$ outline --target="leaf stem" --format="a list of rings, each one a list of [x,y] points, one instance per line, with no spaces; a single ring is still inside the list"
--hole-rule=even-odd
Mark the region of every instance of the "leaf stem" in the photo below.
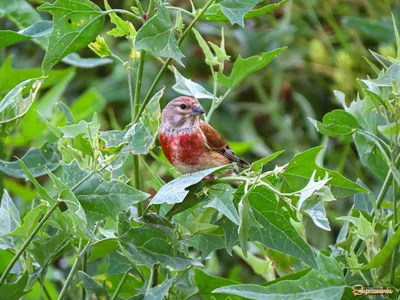
[[[0,279],[0,287],[4,283],[7,276],[13,267],[14,265],[33,239],[38,232],[47,220],[51,215],[58,207],[62,201],[58,200],[50,207],[49,211],[46,214],[41,220],[32,232],[28,237],[16,254],[10,262],[2,275]]]
[[[393,179],[393,174],[391,170],[389,169],[381,189],[379,193],[376,201],[376,205],[377,209],[379,209],[385,197],[389,187]],[[355,246],[354,250],[357,255],[360,248],[362,243],[362,239],[358,239]],[[400,167],[400,154],[396,159],[395,163],[395,167],[398,168]],[[371,217],[375,217],[375,213],[374,210],[371,214]]]
[[[111,300],[115,300],[117,297],[128,275],[131,270],[130,268],[129,270],[125,272],[118,285],[111,299]]]
[[[7,276],[13,267],[14,265],[36,235],[51,215],[58,207],[62,201],[57,199],[55,203],[51,206],[49,210],[46,214],[37,225],[22,246],[15,255],[6,268],[4,272],[0,278],[0,288],[4,282]],[[71,192],[78,188],[81,184],[87,180],[92,176],[99,171],[100,171],[106,167],[107,165],[98,170],[95,170],[86,175],[84,178],[71,188]]]
[[[397,184],[396,186],[396,181],[393,177],[392,183],[392,187],[393,199],[392,198],[393,204],[393,222],[394,220],[393,230],[396,231],[398,223],[397,208],[397,203],[396,190]],[[397,265],[396,264],[396,260],[397,254],[399,250],[399,245],[397,245],[393,251],[391,260],[390,273],[391,271],[390,280],[390,284],[394,286],[395,281],[396,269]]]
[[[139,21],[144,22],[144,20],[139,16],[138,16],[132,12],[122,9],[110,9],[112,10],[103,11],[102,14],[107,15],[105,14],[116,13],[126,14],[128,15]]]
[[[164,73],[167,69],[172,60],[172,58],[168,58],[160,70],[148,91],[146,95],[142,105],[140,108],[138,113],[135,118],[134,123],[138,121],[140,117],[150,100],[160,80]],[[192,21],[187,28],[180,37],[178,41],[178,46],[180,46],[184,40],[191,30],[199,20],[200,18],[208,8],[215,0],[208,0],[204,7],[203,7]]]
[[[58,300],[62,300],[65,296],[67,292],[73,278],[78,268],[79,264],[79,263],[82,259],[93,243],[89,241],[86,245],[80,252],[78,256],[77,256],[68,276],[66,280],[58,298]],[[95,234],[100,225],[100,222],[97,222],[93,232]],[[80,244],[80,249],[82,248]],[[82,239],[80,242],[81,243]]]

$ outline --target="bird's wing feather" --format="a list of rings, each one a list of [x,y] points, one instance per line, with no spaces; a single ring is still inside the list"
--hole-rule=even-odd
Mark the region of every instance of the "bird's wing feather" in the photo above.
[[[233,162],[236,162],[239,166],[243,167],[250,166],[247,162],[237,157],[228,144],[221,136],[212,126],[201,120],[200,123],[200,127],[206,139],[206,144],[209,149],[215,151],[219,152],[228,158]]]

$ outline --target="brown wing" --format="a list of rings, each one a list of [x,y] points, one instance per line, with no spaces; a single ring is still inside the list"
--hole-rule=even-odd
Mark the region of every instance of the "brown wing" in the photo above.
[[[200,128],[205,136],[208,148],[214,151],[219,152],[225,156],[231,160],[229,161],[235,162],[241,167],[246,167],[250,165],[247,162],[237,157],[228,144],[214,128],[205,122],[201,120],[200,123]]]

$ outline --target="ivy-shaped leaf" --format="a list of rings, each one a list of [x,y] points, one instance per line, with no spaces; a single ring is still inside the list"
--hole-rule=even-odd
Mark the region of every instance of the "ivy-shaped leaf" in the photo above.
[[[137,33],[135,41],[135,49],[139,51],[142,50],[146,50],[154,56],[159,57],[174,58],[179,64],[183,65],[181,60],[184,56],[180,50],[174,34],[172,22],[167,9],[161,4],[157,2],[157,14],[149,19],[139,30]]]
[[[267,52],[254,56],[243,59],[240,55],[235,62],[233,68],[229,77],[221,73],[218,73],[218,81],[222,84],[230,88],[234,88],[238,86],[248,75],[257,71],[265,67],[286,48],[280,48]]]
[[[14,248],[14,238],[5,236],[14,231],[18,227],[21,221],[19,211],[13,202],[11,198],[6,190],[4,190],[0,206],[0,249],[5,250],[5,249]]]
[[[19,299],[27,293],[30,291],[25,289],[25,288],[28,282],[29,276],[28,272],[25,272],[17,281],[10,283],[5,283],[0,286],[0,293],[4,299],[11,300],[17,300]]]
[[[106,181],[100,174],[95,174],[74,190],[74,194],[85,212],[89,224],[94,224],[94,222],[105,219],[109,217],[116,220],[119,213],[126,210],[131,206],[147,199],[149,195],[134,188],[120,181],[116,180]],[[70,187],[75,185],[88,175],[88,172],[80,168],[76,160],[75,160],[68,164],[62,164],[62,168],[61,181],[65,183]]]
[[[110,294],[109,296],[105,282],[104,280],[103,285],[100,284],[96,281],[90,276],[84,272],[82,271],[78,271],[78,276],[81,280],[85,289],[87,295],[92,299],[110,299]]]
[[[133,228],[125,214],[120,214],[119,225],[119,245],[126,258],[136,265],[143,265],[150,268],[154,265],[160,263],[167,265],[176,270],[183,270],[192,265],[197,266],[201,266],[200,263],[187,257],[179,251],[174,255],[172,247],[168,240],[168,236],[162,232],[154,230],[148,227]]]
[[[99,8],[89,0],[84,1],[76,0],[58,0],[54,3],[45,3],[39,7],[40,11],[50,12],[53,16],[54,27],[49,37],[49,44],[42,65],[43,74],[47,74],[51,68],[69,54],[79,50],[85,47],[96,38],[103,28],[104,20],[104,16]]]

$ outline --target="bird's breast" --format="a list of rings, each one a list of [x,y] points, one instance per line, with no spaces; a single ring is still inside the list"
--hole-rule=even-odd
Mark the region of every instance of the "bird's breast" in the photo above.
[[[174,166],[181,165],[195,165],[199,163],[199,159],[206,150],[205,144],[204,137],[201,132],[197,131],[192,132],[173,134],[165,134],[161,132],[159,136],[161,146],[166,157]]]

